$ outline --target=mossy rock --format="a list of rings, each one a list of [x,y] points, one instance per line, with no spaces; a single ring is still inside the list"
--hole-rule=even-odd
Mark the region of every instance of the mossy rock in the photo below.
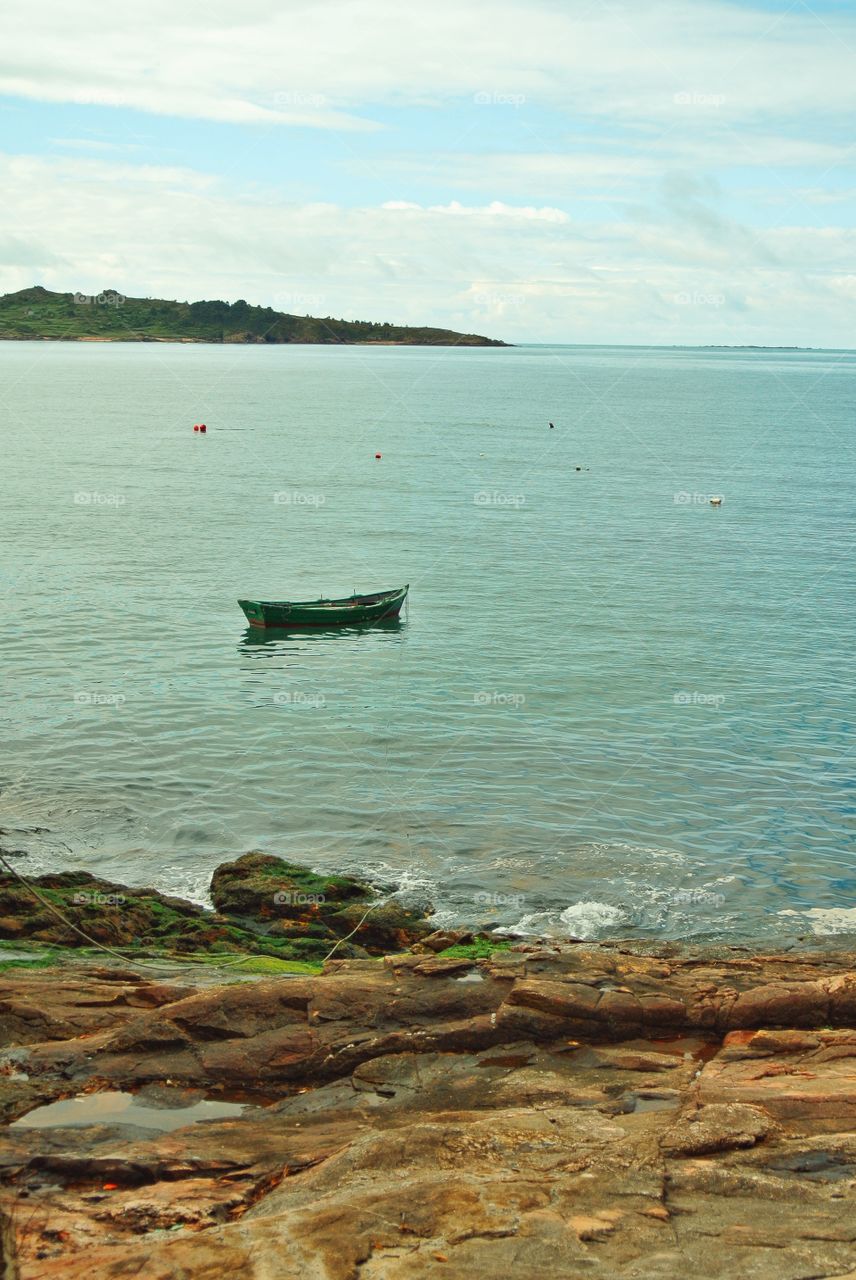
[[[276,920],[271,924],[265,935],[268,939],[293,939],[314,938],[334,941],[336,936],[331,930],[328,925],[321,921]]]
[[[267,854],[249,853],[218,867],[213,874],[210,891],[215,907],[224,914],[263,922],[278,919],[303,919],[322,918],[349,902],[370,902],[376,895],[370,886],[349,876],[326,876],[316,874],[304,867]]]
[[[386,902],[373,907],[367,914],[365,905],[355,904],[344,908],[328,918],[329,925],[341,938],[353,933],[353,940],[370,953],[380,953],[403,950],[432,932],[432,926],[419,914],[395,903]]]
[[[473,960],[488,959],[496,952],[509,951],[513,945],[511,941],[496,939],[483,934],[478,934],[471,943],[452,945],[439,952],[439,958],[444,959],[464,958]]]
[[[76,871],[27,878],[32,891],[9,875],[0,875],[0,939],[28,939],[71,947],[86,946],[88,938],[107,946],[125,948],[145,939],[171,943],[180,938],[193,937],[195,946],[200,946],[200,937],[214,936],[203,908],[174,898],[167,898],[150,889],[134,889]],[[56,908],[65,919],[54,913],[50,907]]]
[[[96,944],[136,954],[222,955],[246,953],[284,959],[322,960],[337,946],[336,955],[342,958],[362,958],[405,949],[432,931],[422,915],[381,899],[374,888],[350,876],[320,876],[303,867],[266,854],[248,854],[215,870],[211,891],[217,912],[149,889],[134,889],[78,871],[28,877],[26,886],[10,875],[0,875],[0,941],[40,943],[83,950]],[[50,910],[55,907],[65,919]]]

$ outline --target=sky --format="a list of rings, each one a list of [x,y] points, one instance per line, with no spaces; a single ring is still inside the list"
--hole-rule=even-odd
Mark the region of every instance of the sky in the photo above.
[[[40,283],[52,289],[186,299],[242,299],[289,312],[448,327],[521,342],[701,344],[708,343],[853,347],[856,306],[856,0],[710,0],[437,0],[418,6],[395,0],[148,0],[144,6],[127,0],[6,0],[0,54],[0,293]]]

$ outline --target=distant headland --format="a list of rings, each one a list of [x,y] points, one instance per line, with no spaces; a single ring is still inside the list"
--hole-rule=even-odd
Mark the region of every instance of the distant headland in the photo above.
[[[52,292],[40,286],[0,296],[0,340],[38,339],[76,341],[221,343],[248,344],[404,345],[501,347],[510,345],[496,339],[432,327],[416,327],[289,314],[239,300],[234,303],[215,301],[182,302],[150,298],[131,298],[109,288],[98,295]]]

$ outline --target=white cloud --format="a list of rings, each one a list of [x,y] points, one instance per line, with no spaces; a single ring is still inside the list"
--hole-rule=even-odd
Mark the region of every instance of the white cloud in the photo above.
[[[244,298],[288,310],[421,324],[431,323],[523,341],[751,342],[846,345],[853,330],[855,233],[795,226],[757,233],[705,210],[702,189],[690,188],[637,222],[618,219],[598,225],[487,211],[491,203],[464,216],[418,208],[358,208],[242,199],[209,175],[149,167],[140,181],[133,166],[83,158],[0,157],[0,174],[8,219],[28,234],[0,247],[0,290],[10,290],[38,282],[53,288],[97,292],[110,285],[132,296]]]
[[[133,164],[133,148],[94,137],[56,137],[64,158],[0,157],[6,220],[16,230],[3,245],[2,285],[10,289],[40,280],[57,287],[170,296],[239,296],[292,309],[486,329],[519,339],[694,341],[849,341],[853,301],[851,232],[815,225],[824,207],[843,223],[856,150],[846,139],[856,99],[856,13],[848,6],[820,18],[802,3],[777,12],[723,0],[609,0],[436,0],[428,10],[391,0],[256,0],[241,9],[231,0],[148,0],[144,10],[121,5],[107,22],[102,0],[7,0],[0,91],[53,103],[87,103],[112,106],[245,126],[240,164],[229,132],[230,182],[180,163]],[[350,131],[315,162],[297,148],[281,179],[306,194],[302,203],[237,176],[252,170],[251,145],[269,125]],[[370,207],[342,208],[349,186]],[[419,133],[399,108],[419,107]]]
[[[231,0],[150,0],[136,18],[119,8],[107,22],[102,1],[7,0],[0,91],[51,101],[89,101],[136,107],[146,111],[250,124],[304,124],[338,129],[363,128],[371,104],[436,103],[455,97],[481,102],[483,112],[512,112],[520,105],[551,104],[591,116],[694,130],[700,138],[723,121],[757,122],[776,112],[796,121],[822,106],[824,117],[845,116],[856,104],[852,62],[856,41],[856,15],[846,9],[819,18],[802,4],[780,14],[715,0],[655,0],[643,6],[631,0],[592,6],[588,0],[468,0],[437,0],[426,9],[392,0],[258,1],[243,10]]]
[[[820,188],[809,188],[797,187],[793,194],[802,202],[809,205],[824,205],[851,202],[856,200],[856,188],[841,190],[827,190]]]
[[[212,189],[218,182],[218,178],[186,167],[145,164],[120,164],[92,158],[64,157],[49,161],[40,157],[24,155],[14,156],[3,156],[3,163],[8,182],[24,188],[36,186],[44,179],[60,184],[67,180],[70,184],[91,184],[90,188],[137,186],[141,185],[197,192]],[[52,210],[56,224],[56,208],[62,207],[62,202]],[[6,203],[9,210],[11,201],[10,196]],[[56,234],[61,235],[62,231],[58,226]]]
[[[739,170],[766,171],[767,183],[785,198],[801,200],[802,184],[790,186],[789,169],[812,167],[827,173],[847,171],[856,167],[856,150],[851,145],[782,139],[766,135],[753,137],[749,143],[727,126],[717,137],[707,135],[702,142],[674,131],[635,147],[623,136],[600,144],[600,151],[582,149],[580,139],[569,138],[552,151],[542,151],[538,145],[529,152],[437,152],[430,157],[431,180],[462,190],[496,190],[497,186],[520,195],[546,194],[567,199],[634,200],[669,173],[697,173]],[[417,181],[426,168],[425,155],[396,153],[374,162],[391,183]],[[822,187],[813,188],[812,202],[817,203]]]
[[[488,206],[466,206],[454,200],[449,205],[433,205],[426,208],[414,202],[392,200],[383,203],[382,208],[395,211],[414,211],[445,215],[478,217],[483,218],[506,218],[561,223],[569,221],[568,214],[558,208],[525,206],[512,206],[499,201],[492,201]]]

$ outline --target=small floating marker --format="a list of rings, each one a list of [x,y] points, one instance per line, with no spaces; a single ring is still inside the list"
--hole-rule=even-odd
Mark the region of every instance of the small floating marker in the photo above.
[[[202,423],[204,424],[199,424],[199,429],[200,433],[205,433],[207,432],[207,428],[206,424]]]
[[[710,499],[710,505],[718,507],[722,505],[723,500],[721,496],[712,496]]]
[[[555,429],[554,424],[553,422],[549,422],[549,428],[551,429]]]
[[[374,455],[376,460],[381,460],[382,456],[381,453],[378,452]]]
[[[582,471],[582,467],[580,466],[576,466],[575,469],[575,471],[580,472]]]
[[[199,432],[200,428],[199,424],[194,424],[193,428],[194,432]]]

